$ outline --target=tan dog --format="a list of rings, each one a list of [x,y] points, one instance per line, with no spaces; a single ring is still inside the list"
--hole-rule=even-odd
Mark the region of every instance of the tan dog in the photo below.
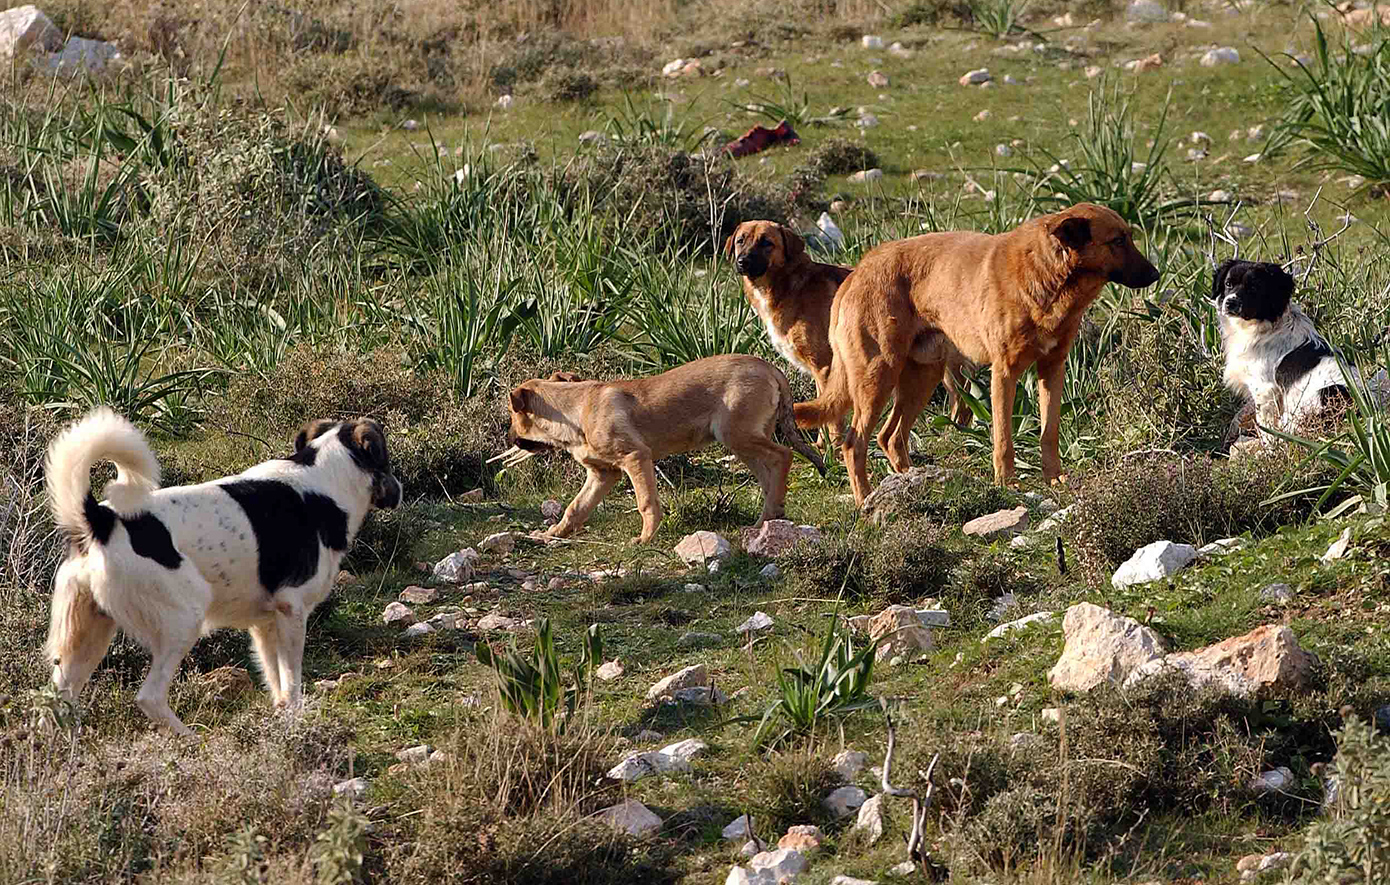
[[[963,232],[929,234],[882,244],[868,253],[839,292],[833,306],[830,338],[834,355],[828,390],[814,402],[796,404],[796,419],[803,426],[822,426],[835,422],[853,407],[853,425],[842,446],[856,502],[862,504],[869,491],[866,463],[867,438],[891,394],[904,421],[915,420],[941,378],[952,350],[992,368],[993,458],[996,482],[1009,482],[1015,474],[1011,419],[1018,380],[1031,365],[1038,364],[1042,424],[1041,455],[1044,478],[1060,476],[1059,421],[1066,358],[1084,313],[1108,281],[1138,289],[1156,283],[1160,272],[1135,248],[1131,228],[1115,211],[1085,202],[1058,213],[1035,218],[1000,236]],[[891,421],[879,435],[880,445],[896,444]],[[905,459],[906,451],[890,452],[890,457]]]
[[[768,221],[751,221],[740,224],[725,243],[725,252],[734,258],[735,266],[742,277],[745,296],[763,322],[775,351],[814,380],[818,395],[823,396],[829,379],[832,356],[829,332],[832,305],[838,288],[852,274],[852,268],[815,262],[806,253],[804,240],[791,228]],[[958,426],[967,427],[973,414],[957,394],[957,384],[966,361],[955,357],[944,374],[953,419]],[[895,409],[891,424],[902,438],[901,449],[906,450],[912,422],[903,422]],[[838,442],[842,434],[839,421],[831,429],[831,438]],[[904,471],[911,465],[894,463],[895,470]]]
[[[510,392],[510,440],[513,448],[499,457],[513,463],[546,448],[563,448],[587,469],[587,480],[558,523],[545,534],[563,539],[582,527],[596,506],[624,472],[632,482],[644,525],[637,543],[651,541],[662,518],[653,462],[669,455],[693,451],[718,440],[753,470],[765,498],[758,523],[782,517],[792,452],[773,441],[773,431],[779,429],[788,442],[824,475],[824,461],[802,438],[794,423],[790,385],[781,370],[756,357],[738,354],[703,358],[654,377],[609,382],[573,380],[569,373],[555,373],[550,380],[530,379]]]

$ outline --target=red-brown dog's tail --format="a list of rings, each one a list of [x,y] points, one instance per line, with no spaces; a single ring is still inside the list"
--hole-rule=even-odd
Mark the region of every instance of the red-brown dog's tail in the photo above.
[[[826,467],[823,459],[817,451],[805,441],[798,426],[793,412],[794,404],[789,382],[784,374],[778,371],[777,375],[780,385],[780,393],[777,411],[777,428],[790,447],[807,459],[818,471],[823,478],[826,474]]]
[[[852,401],[847,378],[840,361],[836,360],[832,364],[828,384],[817,399],[794,404],[794,413],[796,424],[804,428],[820,427],[837,423],[851,409]]]

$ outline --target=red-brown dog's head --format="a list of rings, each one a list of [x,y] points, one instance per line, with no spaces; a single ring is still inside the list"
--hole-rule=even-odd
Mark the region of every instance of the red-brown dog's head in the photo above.
[[[758,220],[741,223],[726,241],[724,252],[734,258],[735,265],[741,275],[751,280],[759,279],[772,270],[791,265],[805,257],[805,242],[797,233],[788,227],[769,221]]]
[[[1044,219],[1046,230],[1060,248],[1072,253],[1076,269],[1102,276],[1107,280],[1134,289],[1140,289],[1156,283],[1160,276],[1159,272],[1138,249],[1134,241],[1132,228],[1123,218],[1111,209],[1090,203],[1080,203]]]

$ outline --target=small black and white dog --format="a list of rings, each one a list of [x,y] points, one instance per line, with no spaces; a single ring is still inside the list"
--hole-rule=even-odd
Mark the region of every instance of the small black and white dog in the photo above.
[[[54,521],[70,540],[69,553],[56,575],[47,648],[56,690],[74,701],[105,654],[118,627],[149,649],[154,660],[135,700],[143,712],[178,735],[191,733],[168,706],[167,695],[178,666],[200,636],[222,627],[248,629],[266,683],[277,706],[297,708],[301,698],[301,670],[307,617],[329,594],[343,556],[371,509],[398,506],[402,487],[391,474],[384,432],[375,420],[313,421],[297,434],[292,456],[259,464],[238,475],[195,485],[159,489],[160,466],[141,432],[108,408],[97,408],[57,437],[49,448],[45,470]],[[102,459],[115,463],[118,473],[100,504],[91,492],[90,469]]]
[[[1221,326],[1225,355],[1224,379],[1228,387],[1247,395],[1252,402],[1259,427],[1295,432],[1303,422],[1324,412],[1337,401],[1350,402],[1349,384],[1332,349],[1293,300],[1294,278],[1278,264],[1230,259],[1222,263],[1215,272],[1212,294]]]

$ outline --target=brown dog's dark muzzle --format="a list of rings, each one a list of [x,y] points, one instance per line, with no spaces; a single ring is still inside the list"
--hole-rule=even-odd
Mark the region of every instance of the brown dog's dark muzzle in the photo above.
[[[509,443],[523,450],[534,452],[542,452],[551,451],[554,447],[549,444],[512,435],[509,438]]]
[[[1141,258],[1137,266],[1131,264],[1124,269],[1113,273],[1109,277],[1110,281],[1118,283],[1132,289],[1142,289],[1154,284],[1160,279],[1161,274],[1150,262]]]
[[[755,279],[765,274],[768,268],[768,262],[767,258],[757,253],[748,253],[737,257],[735,264],[739,273],[751,279]]]

